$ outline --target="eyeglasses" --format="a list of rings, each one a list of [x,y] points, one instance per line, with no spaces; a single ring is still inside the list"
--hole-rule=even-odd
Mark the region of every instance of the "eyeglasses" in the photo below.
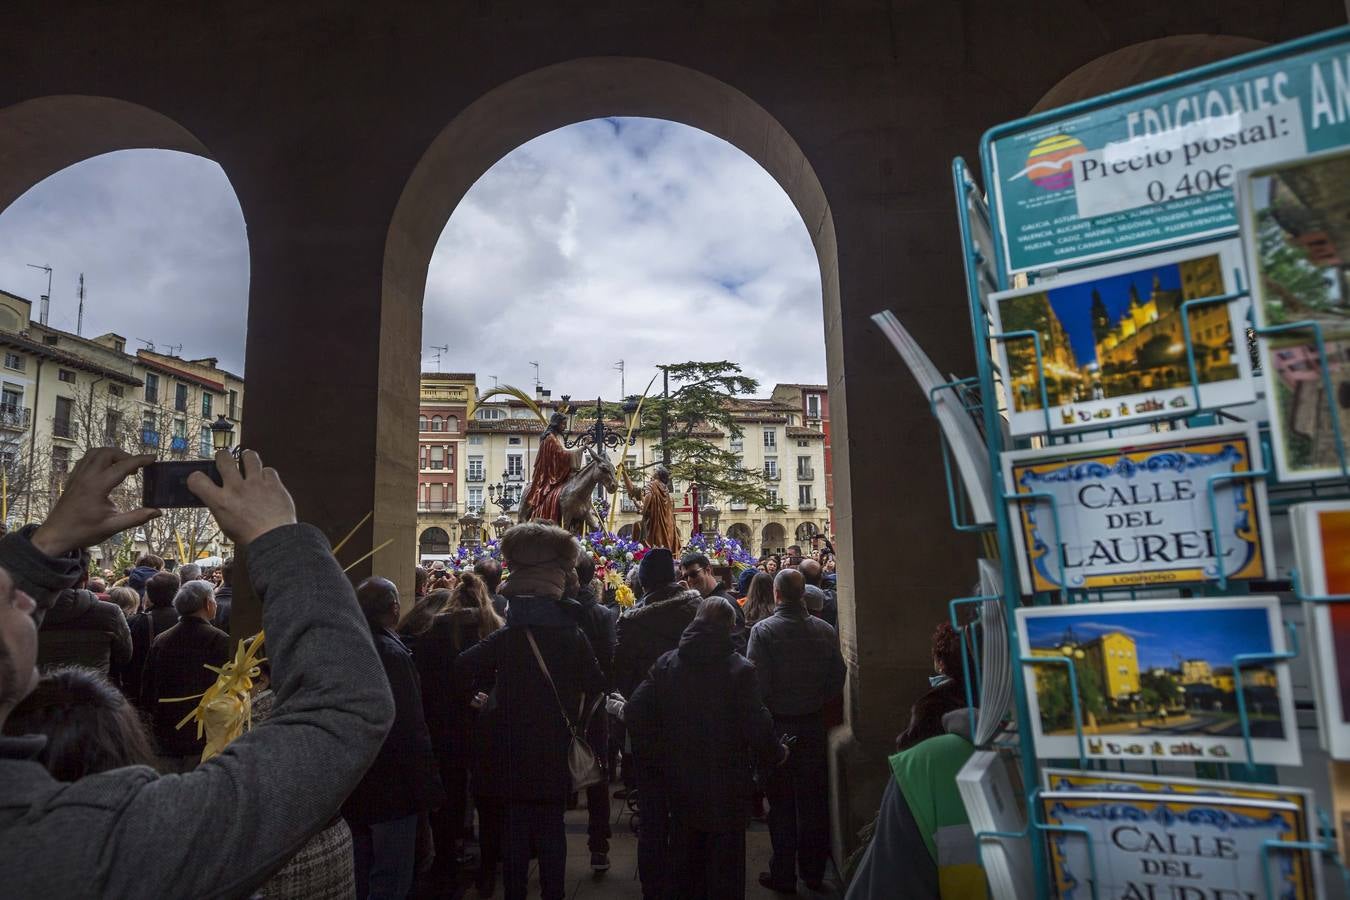
[[[686,579],[693,578],[699,575],[703,571],[702,567],[694,566],[696,567],[682,568],[682,577]]]

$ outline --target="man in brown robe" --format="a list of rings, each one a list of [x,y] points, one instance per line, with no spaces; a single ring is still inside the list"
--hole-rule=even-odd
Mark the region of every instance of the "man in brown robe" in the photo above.
[[[560,521],[559,502],[561,491],[577,467],[576,454],[566,449],[561,436],[566,426],[566,419],[562,414],[554,413],[541,441],[528,491],[521,506],[519,521],[540,520],[556,523]]]
[[[633,485],[625,468],[624,477],[626,491],[635,504],[639,504],[642,521],[640,539],[650,547],[666,547],[674,554],[679,554],[682,547],[676,525],[670,487],[671,475],[664,466],[657,466],[645,489]]]

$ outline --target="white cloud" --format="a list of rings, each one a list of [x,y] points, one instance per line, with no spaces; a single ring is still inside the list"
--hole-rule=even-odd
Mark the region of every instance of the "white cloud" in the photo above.
[[[579,398],[618,395],[617,359],[626,360],[628,392],[640,391],[658,363],[730,358],[768,388],[778,381],[823,382],[825,370],[819,270],[806,227],[783,191],[757,163],[729,144],[691,127],[650,119],[610,119],[576,124],[536,138],[504,157],[472,187],[449,220],[431,261],[424,314],[424,368],[434,369],[432,345],[449,345],[442,370],[477,372],[480,385],[490,385],[492,376],[528,389],[534,375],[529,360],[540,360],[544,385]]]
[[[33,301],[36,318],[38,297],[46,288],[46,274],[26,266],[30,263],[50,265],[54,271],[49,325],[74,332],[77,318],[76,282],[80,272],[86,275],[85,337],[113,331],[128,337],[130,350],[139,338],[154,342],[159,349],[181,344],[188,357],[217,356],[230,371],[242,372],[249,269],[244,219],[233,190],[219,164],[196,156],[172,151],[136,150],[105,154],[69,167],[34,186],[0,214],[0,288]]]
[[[654,119],[611,119],[579,123],[534,139],[501,159],[469,191],[445,227],[430,264],[422,344],[424,368],[433,368],[431,345],[450,345],[443,370],[476,372],[483,386],[494,377],[529,388],[536,359],[547,387],[579,397],[618,394],[617,359],[626,360],[629,392],[642,389],[657,363],[730,358],[768,388],[777,381],[823,382],[825,371],[819,271],[806,228],[784,192],[759,165],[734,147],[697,129]],[[26,263],[50,264],[55,270],[50,324],[74,331],[76,277],[86,274],[85,336],[112,331],[164,347],[182,343],[184,356],[218,356],[225,367],[242,372],[248,283],[248,250],[244,219],[225,173],[212,161],[172,151],[136,150],[103,155],[70,167],[38,184],[0,214],[0,287],[36,302],[46,277]]]

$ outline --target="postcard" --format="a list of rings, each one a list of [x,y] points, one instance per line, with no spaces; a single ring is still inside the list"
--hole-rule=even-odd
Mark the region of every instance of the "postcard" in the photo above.
[[[1260,329],[1315,322],[1321,329],[1332,396],[1327,396],[1323,357],[1319,355],[1313,329],[1302,327],[1263,336],[1260,342],[1261,365],[1269,384],[1266,394],[1277,472],[1281,480],[1308,480],[1341,475],[1335,435],[1338,422],[1346,452],[1350,449],[1350,339],[1350,288],[1345,269],[1350,252],[1344,227],[1350,204],[1343,185],[1350,176],[1350,152],[1340,150],[1239,173],[1237,184],[1239,216],[1245,242],[1247,270],[1256,322]]]
[[[1306,604],[1310,631],[1310,658],[1322,745],[1334,759],[1350,760],[1350,602]],[[1350,502],[1321,502],[1295,505],[1289,509],[1291,529],[1301,590],[1305,596],[1331,596],[1350,595]]]
[[[1010,502],[1023,592],[1084,589],[1208,581],[1222,574],[1234,579],[1262,579],[1274,572],[1264,481],[1260,477],[1225,480],[1214,483],[1215,510],[1212,517],[1207,497],[1210,477],[1261,469],[1260,439],[1254,426],[1224,426],[1004,453],[1004,482],[1012,492],[1029,498]]]
[[[1248,658],[1285,652],[1285,639],[1276,596],[1158,600],[1024,607],[1016,610],[1020,656],[1025,665],[1031,729],[1038,758],[1073,758],[1080,755],[1068,669],[1071,664],[1077,681],[1083,752],[1087,758],[1226,762],[1247,761],[1238,708],[1238,678],[1241,682],[1251,742],[1252,762],[1297,765],[1300,759],[1290,675],[1286,662],[1237,664]]]
[[[1195,413],[1196,403],[1182,322],[1182,305],[1188,301],[1231,294],[1241,259],[1239,242],[1228,241],[1087,269],[1032,286],[990,295],[995,334],[1038,333],[1042,366],[1037,368],[1035,340],[1029,335],[998,340],[995,347],[1003,376],[1012,435],[1134,425],[1141,420]],[[1249,299],[1242,298],[1230,303],[1193,305],[1187,312],[1201,406],[1207,409],[1253,402],[1255,394],[1245,336]]]
[[[1312,900],[1317,895],[1307,888],[1306,871],[1318,863],[1307,849],[1265,849],[1265,843],[1298,841],[1301,813],[1295,803],[1184,794],[1132,794],[1109,792],[1050,792],[1040,794],[1040,809],[1047,831],[1052,874],[1059,896],[1067,900],[1145,898],[1220,897],[1229,898],[1266,896],[1263,854],[1269,852],[1270,897]]]
[[[1295,841],[1317,840],[1317,814],[1311,790],[1285,786],[1230,782],[1101,771],[1087,771],[1047,768],[1042,770],[1042,782],[1044,790],[1053,792],[1084,791],[1104,793],[1213,795],[1248,800],[1269,801],[1294,804],[1299,810]],[[1308,896],[1321,896],[1321,865],[1307,865],[1307,860],[1295,856],[1296,879]]]

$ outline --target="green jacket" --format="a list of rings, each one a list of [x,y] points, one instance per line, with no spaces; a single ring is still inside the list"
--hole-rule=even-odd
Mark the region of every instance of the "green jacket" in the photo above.
[[[961,900],[986,897],[987,891],[984,875],[979,863],[976,842],[955,782],[956,775],[974,752],[972,744],[963,735],[948,733],[924,741],[891,757],[889,761],[897,785],[904,797],[928,852],[937,867],[940,895],[943,900]]]

